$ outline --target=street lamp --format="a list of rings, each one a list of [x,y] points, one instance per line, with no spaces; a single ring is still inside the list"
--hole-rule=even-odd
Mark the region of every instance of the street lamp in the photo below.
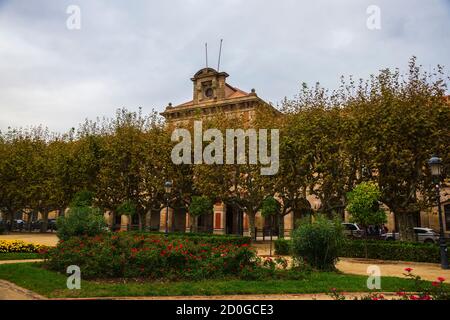
[[[165,236],[168,237],[168,232],[169,214],[169,199],[172,188],[172,182],[170,181],[166,181],[164,186],[166,195],[166,219],[165,232]]]
[[[436,198],[438,209],[439,218],[440,236],[440,247],[441,265],[442,269],[449,269],[448,256],[448,251],[445,239],[442,212],[440,198],[440,181],[442,170],[442,162],[440,158],[434,155],[428,162],[433,179],[433,183],[435,183]]]

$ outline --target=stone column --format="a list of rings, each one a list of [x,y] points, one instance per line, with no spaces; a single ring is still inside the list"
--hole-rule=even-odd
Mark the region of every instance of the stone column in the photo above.
[[[251,235],[249,227],[249,219],[247,213],[244,212],[243,215],[243,236],[249,236]],[[255,225],[256,223],[256,218],[255,220]]]
[[[289,238],[294,227],[294,216],[293,212],[291,212],[289,213],[283,217],[284,219],[284,236]]]
[[[166,228],[166,212],[167,208],[165,207],[161,209],[160,214],[160,232],[165,232]],[[172,231],[173,223],[174,210],[171,208],[169,208],[168,230],[170,232]]]
[[[190,233],[191,232],[190,225],[190,216],[189,212],[186,212],[186,220],[185,224],[186,228],[185,226],[185,231],[186,233]]]
[[[120,230],[123,231],[127,231],[128,229],[129,221],[129,217],[126,215],[121,215],[121,223]]]
[[[225,234],[226,232],[226,206],[223,202],[219,204],[215,204],[214,207],[213,228],[213,233],[216,234]]]
[[[104,214],[104,218],[108,226],[111,227],[113,224],[113,216],[112,212],[109,211],[105,211]]]

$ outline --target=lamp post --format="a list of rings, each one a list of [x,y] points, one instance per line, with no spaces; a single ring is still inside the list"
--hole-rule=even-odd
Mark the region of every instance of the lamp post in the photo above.
[[[442,269],[449,269],[448,255],[448,251],[445,239],[443,220],[440,199],[440,181],[442,166],[442,162],[440,158],[434,155],[428,162],[433,180],[434,185],[435,183],[436,200],[438,208],[439,221],[440,233],[440,247],[441,265]]]
[[[168,232],[169,214],[169,199],[172,188],[172,182],[170,181],[166,181],[164,186],[166,195],[166,215],[165,232],[165,236],[168,237]]]

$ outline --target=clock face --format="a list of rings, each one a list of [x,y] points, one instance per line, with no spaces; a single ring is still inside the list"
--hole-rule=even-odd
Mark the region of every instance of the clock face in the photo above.
[[[213,90],[212,88],[208,88],[206,89],[205,89],[204,93],[205,97],[210,98],[212,98],[213,94]]]

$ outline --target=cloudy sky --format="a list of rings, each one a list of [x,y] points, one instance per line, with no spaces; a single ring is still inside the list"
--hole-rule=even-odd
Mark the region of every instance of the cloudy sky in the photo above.
[[[0,130],[12,127],[44,124],[54,131],[62,131],[76,126],[86,118],[94,119],[98,116],[113,116],[117,108],[124,107],[134,110],[141,106],[146,113],[153,108],[161,112],[169,101],[176,104],[190,100],[192,93],[191,76],[205,65],[204,43],[209,42],[209,64],[216,67],[219,42],[222,37],[224,42],[221,70],[229,72],[229,83],[247,91],[254,87],[260,96],[275,104],[285,97],[294,97],[302,81],[312,84],[318,81],[328,88],[337,88],[340,74],[365,77],[384,67],[406,67],[408,59],[414,54],[427,70],[440,63],[450,69],[450,0],[389,0],[383,1],[343,0],[339,1],[259,0],[169,0],[162,1],[66,0],[0,0]],[[366,10],[371,5],[379,6],[381,15],[381,29],[368,29],[367,22],[369,15]],[[69,29],[67,8],[71,5],[79,6],[81,12],[80,29]]]

